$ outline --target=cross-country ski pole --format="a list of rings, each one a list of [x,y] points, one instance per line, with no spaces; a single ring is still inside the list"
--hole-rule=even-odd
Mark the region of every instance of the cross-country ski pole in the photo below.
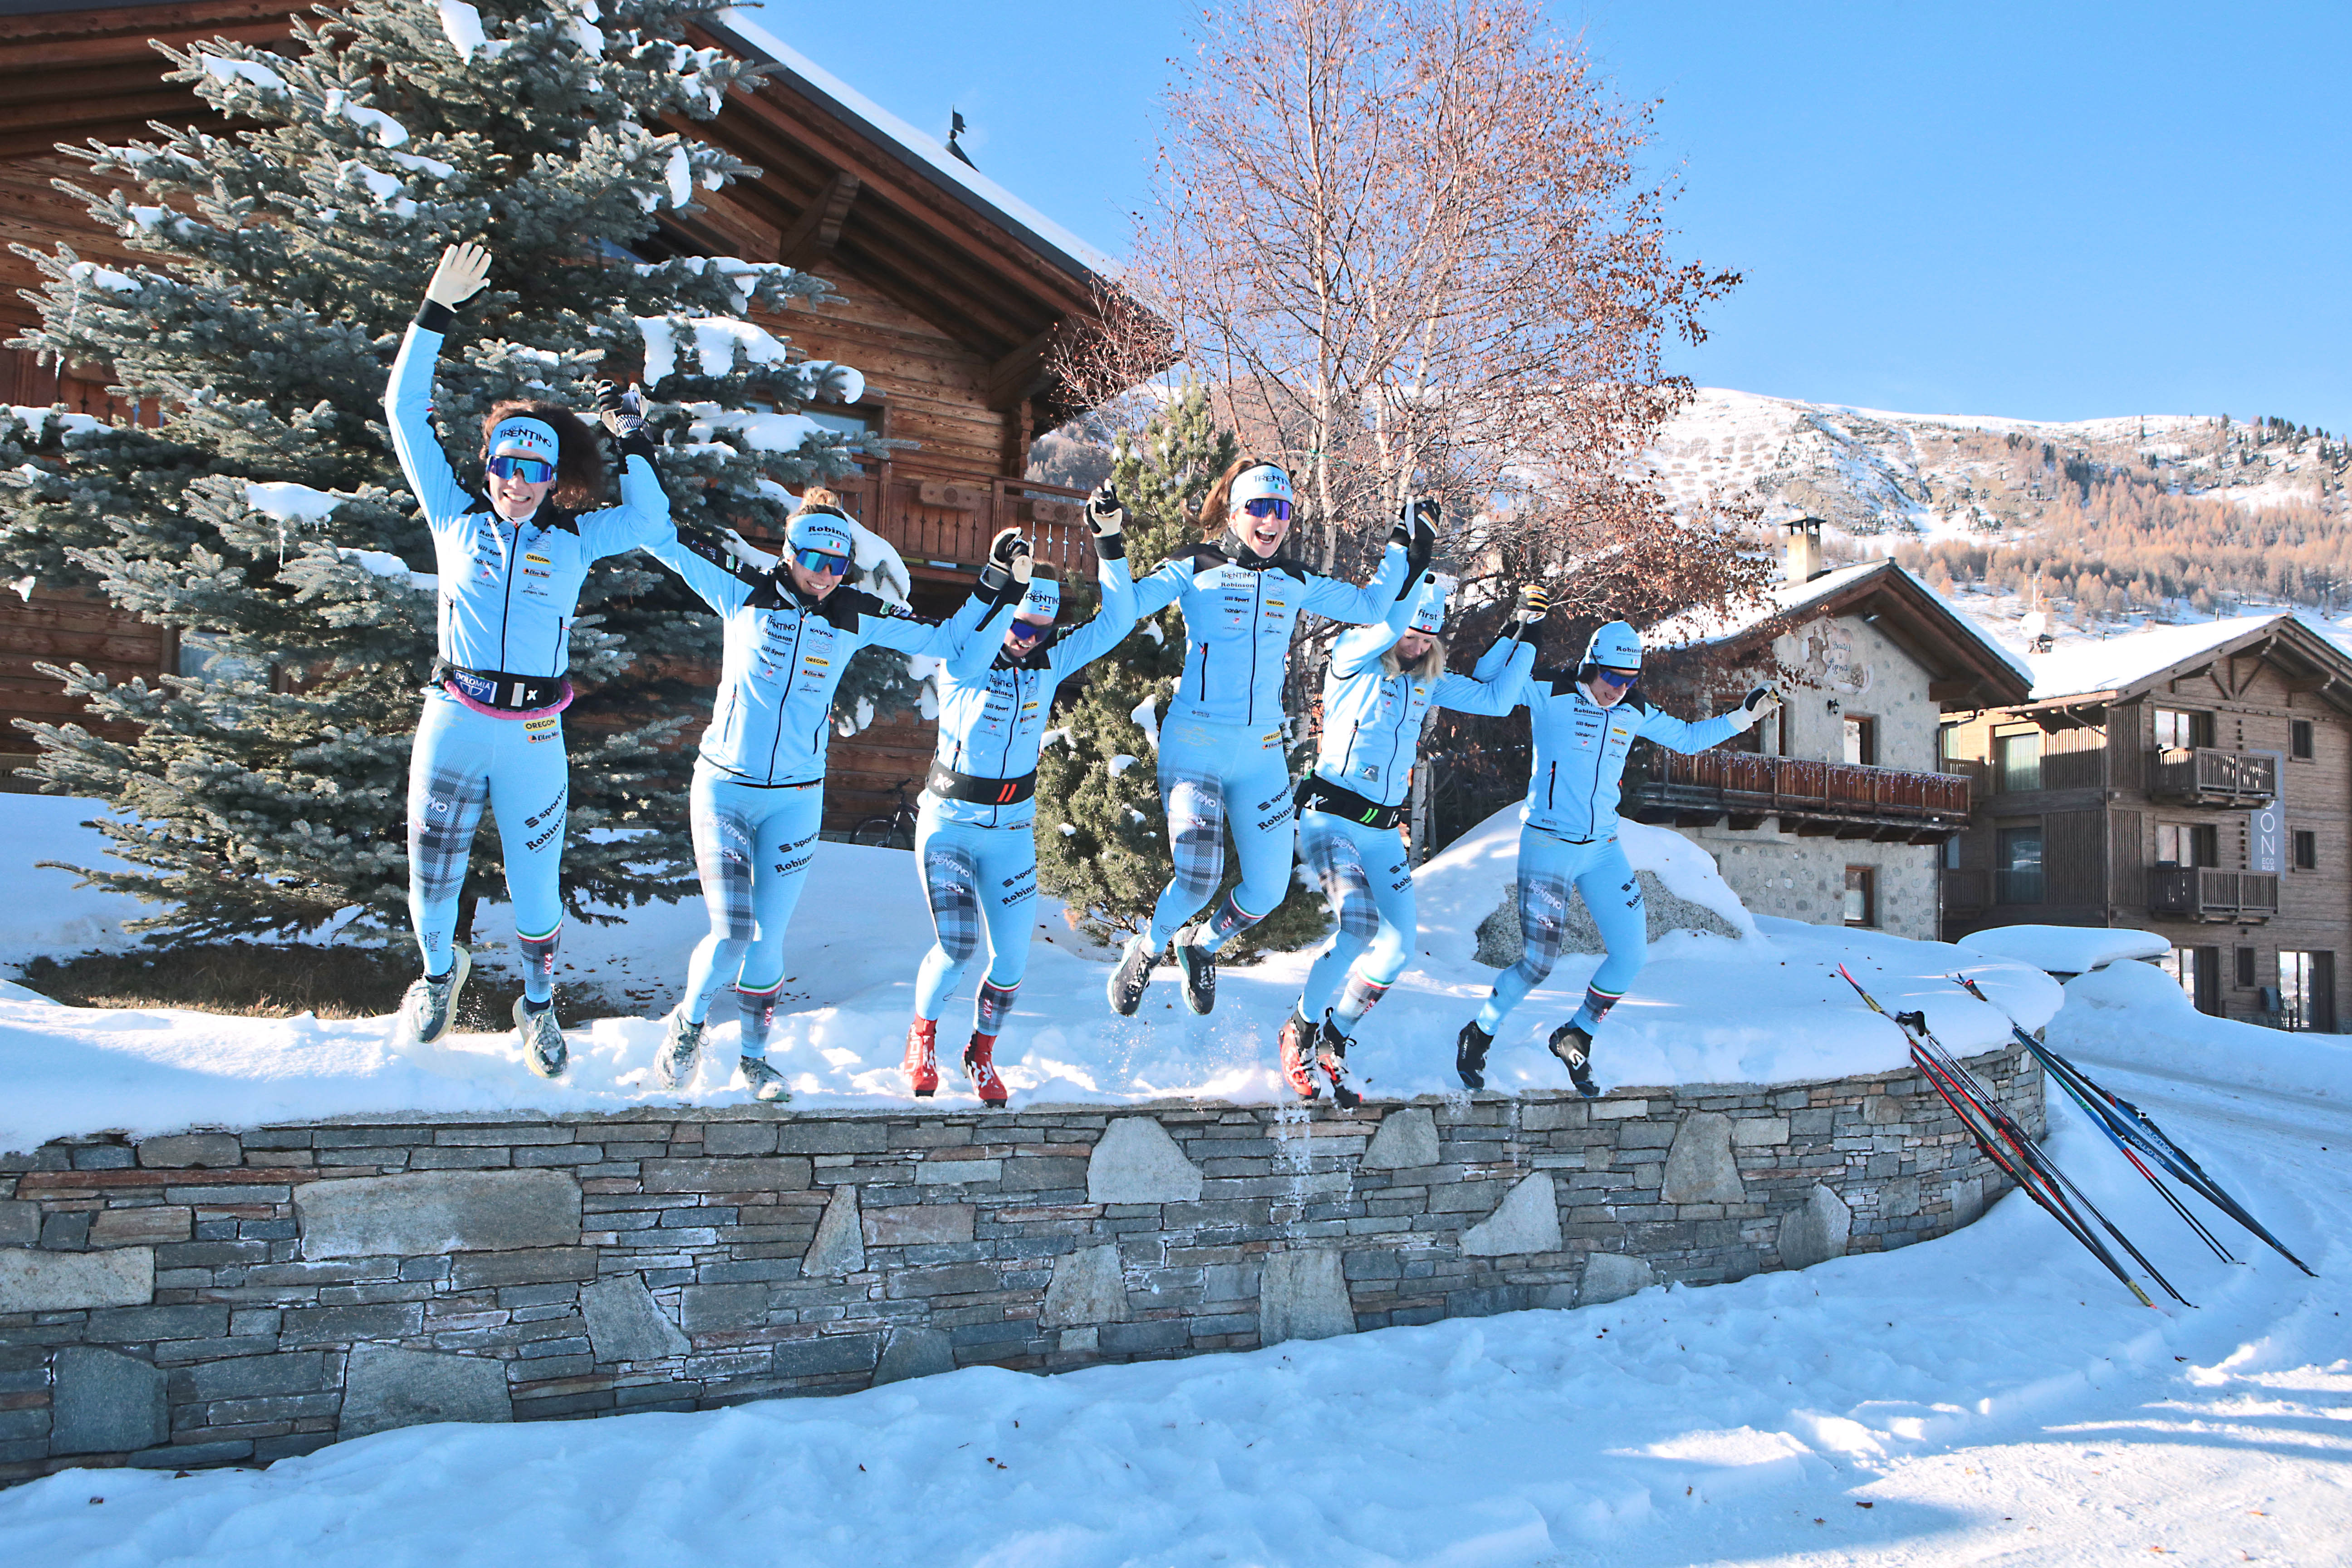
[[[2036,1056],[2079,1100],[2089,1105],[2111,1136],[2136,1143],[2179,1181],[2210,1201],[2308,1276],[2318,1276],[2212,1178],[2141,1109],[2099,1085],[2073,1062],[2032,1037],[1967,976],[1951,977],[1973,996],[2004,1013],[2016,1039]],[[2229,1255],[2214,1241],[2215,1250]]]
[[[2155,1305],[2074,1206],[2088,1209],[2175,1300],[2182,1300],[2074,1185],[2066,1180],[2032,1139],[1972,1075],[1934,1040],[1921,1016],[1890,1014],[1842,963],[1837,969],[1870,1009],[1895,1022],[1909,1045],[1911,1058],[1990,1161],[2093,1254],[2143,1306]]]

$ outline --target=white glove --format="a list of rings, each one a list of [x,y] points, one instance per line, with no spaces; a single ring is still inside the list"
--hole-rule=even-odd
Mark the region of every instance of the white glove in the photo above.
[[[1127,515],[1114,486],[1106,481],[1088,496],[1086,507],[1086,520],[1092,533],[1097,541],[1122,533]]]
[[[1758,686],[1751,690],[1734,711],[1740,730],[1745,731],[1780,708],[1781,700],[1769,686]]]
[[[446,247],[425,292],[425,299],[453,310],[460,307],[485,286],[489,267],[489,256],[480,244],[469,242]]]

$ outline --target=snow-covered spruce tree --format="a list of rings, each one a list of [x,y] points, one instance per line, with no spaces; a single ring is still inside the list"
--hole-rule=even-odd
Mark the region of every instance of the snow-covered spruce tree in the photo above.
[[[1185,635],[1180,612],[1173,605],[1142,620],[1118,647],[1087,669],[1085,689],[1059,712],[1062,740],[1041,750],[1038,782],[1038,885],[1064,900],[1087,935],[1108,942],[1146,929],[1155,900],[1174,871],[1153,758],[1159,725],[1182,666]],[[1204,391],[1190,386],[1138,437],[1118,436],[1110,478],[1128,510],[1129,558],[1139,578],[1200,540],[1193,514],[1216,477],[1240,454],[1233,435],[1216,424]],[[1234,962],[1266,950],[1290,950],[1318,941],[1328,929],[1320,900],[1293,885],[1288,898],[1265,919],[1234,936],[1220,961]],[[1230,839],[1221,896],[1241,879]]]
[[[44,258],[43,323],[18,342],[45,354],[109,367],[121,394],[162,413],[161,425],[8,432],[35,459],[0,477],[0,575],[95,584],[119,605],[200,639],[250,679],[114,683],[100,670],[53,671],[100,716],[141,725],[140,739],[118,744],[72,726],[29,725],[44,750],[34,773],[47,789],[100,798],[126,815],[100,826],[136,875],[85,871],[92,882],[166,904],[149,928],[194,937],[305,929],[352,907],[397,930],[405,896],[404,793],[409,744],[436,647],[432,549],[394,460],[381,408],[390,361],[444,246],[479,238],[495,258],[489,288],[459,317],[439,367],[437,419],[457,470],[477,475],[480,416],[499,398],[537,395],[587,408],[596,375],[642,364],[665,479],[681,527],[781,527],[791,487],[847,469],[841,447],[793,410],[824,394],[859,395],[855,371],[789,356],[751,317],[821,295],[823,284],[778,266],[694,258],[640,265],[629,254],[657,220],[751,171],[726,153],[649,128],[660,115],[712,116],[740,67],[725,54],[685,46],[683,26],[718,0],[582,0],[551,8],[509,0],[360,0],[296,22],[286,57],[218,40],[173,57],[182,79],[247,132],[89,149],[93,218],[154,261],[121,273],[60,252]],[[657,565],[632,555],[599,564],[572,634],[571,840],[563,880],[573,915],[681,891],[690,867],[684,811],[690,752],[661,746],[708,701],[677,672],[716,657],[715,624]],[[498,835],[476,836],[468,893],[501,888]]]

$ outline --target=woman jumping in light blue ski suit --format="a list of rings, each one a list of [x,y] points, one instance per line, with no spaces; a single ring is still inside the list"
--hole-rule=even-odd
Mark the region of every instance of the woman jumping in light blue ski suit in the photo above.
[[[1513,632],[1489,649],[1472,678],[1496,689],[1505,713],[1522,703],[1529,709],[1534,742],[1533,765],[1519,847],[1517,894],[1524,948],[1522,960],[1498,976],[1493,994],[1457,1040],[1457,1068],[1466,1088],[1483,1088],[1486,1055],[1504,1019],[1527,994],[1548,976],[1560,948],[1570,886],[1583,898],[1607,949],[1576,1015],[1552,1033],[1549,1045],[1587,1098],[1600,1093],[1589,1069],[1592,1033],[1626,991],[1646,960],[1646,919],[1640,887],[1618,837],[1622,771],[1633,740],[1643,737],[1683,753],[1706,750],[1746,730],[1779,704],[1768,688],[1759,687],[1727,714],[1695,722],[1682,721],[1648,703],[1634,688],[1643,655],[1640,637],[1626,622],[1612,621],[1596,629],[1577,668],[1535,670],[1533,647]]]
[[[904,1064],[914,1096],[929,1097],[937,1089],[936,1023],[979,948],[983,924],[991,957],[975,1002],[974,1032],[961,1057],[966,1076],[985,1105],[1003,1106],[1010,1097],[992,1054],[1026,967],[1035,893],[1034,783],[1040,747],[1058,684],[1118,644],[1134,625],[1134,594],[1125,553],[1123,512],[1108,484],[1087,500],[1087,517],[1094,534],[1102,605],[1085,625],[1058,632],[1059,584],[1041,576],[1031,581],[1010,624],[992,612],[940,673],[938,744],[922,800],[915,847],[937,939],[920,963]]]
[[[1304,1100],[1317,1098],[1318,1068],[1342,1107],[1357,1105],[1361,1096],[1345,1058],[1356,1026],[1404,970],[1416,925],[1412,868],[1400,831],[1422,730],[1433,706],[1493,715],[1505,711],[1512,700],[1505,688],[1444,673],[1444,585],[1433,577],[1383,622],[1342,633],[1333,647],[1323,686],[1324,722],[1317,764],[1297,792],[1300,855],[1323,889],[1338,923],[1329,945],[1315,961],[1278,1045],[1285,1081]]]
[[[601,489],[602,463],[588,429],[566,411],[541,404],[500,404],[485,430],[487,505],[461,487],[430,421],[434,364],[457,308],[484,285],[488,253],[470,244],[446,251],[394,363],[384,402],[394,451],[433,540],[438,576],[437,661],[414,742],[408,789],[409,906],[426,974],[410,987],[402,1010],[404,1028],[422,1044],[436,1041],[448,1030],[471,963],[467,949],[453,942],[458,902],[474,835],[486,803],[496,816],[524,970],[524,991],[513,1016],[530,1067],[543,1077],[562,1073],[568,1055],[552,999],[552,965],[562,913],[559,871],[565,834],[568,773],[561,713],[570,702],[569,636],[583,584],[595,560],[642,546],[669,531],[668,508],[640,421],[608,395],[605,420],[623,450],[622,507],[583,512],[561,505]]]
[[[770,572],[705,555],[674,534],[647,547],[721,616],[724,657],[712,717],[701,738],[690,794],[690,820],[699,877],[711,928],[692,952],[683,997],[668,1017],[654,1067],[657,1084],[676,1089],[694,1072],[710,1003],[720,984],[733,980],[743,1016],[739,1065],[747,1084],[761,1100],[786,1098],[782,1077],[764,1059],[774,1001],[784,979],[783,937],[804,885],[820,825],[835,693],[855,653],[870,645],[935,658],[955,653],[966,627],[927,620],[866,593],[840,586],[855,552],[849,520],[830,490],[811,489],[787,527],[788,555]]]
[[[1419,579],[1434,542],[1434,503],[1410,502],[1391,532],[1379,573],[1361,587],[1309,572],[1280,552],[1294,505],[1290,477],[1276,464],[1244,458],[1221,476],[1202,502],[1202,525],[1223,524],[1222,534],[1175,557],[1135,585],[1139,619],[1177,603],[1186,628],[1186,662],[1158,737],[1158,774],[1175,866],[1146,931],[1129,939],[1108,982],[1109,1003],[1122,1016],[1136,1011],[1162,948],[1174,938],[1187,1005],[1198,1015],[1214,1006],[1215,953],[1234,933],[1270,913],[1287,893],[1293,838],[1291,781],[1284,745],[1282,693],[1294,627],[1306,613],[1360,626],[1382,620]],[[1226,827],[1231,826],[1243,879],[1205,919],[1186,926],[1208,904],[1223,879]]]

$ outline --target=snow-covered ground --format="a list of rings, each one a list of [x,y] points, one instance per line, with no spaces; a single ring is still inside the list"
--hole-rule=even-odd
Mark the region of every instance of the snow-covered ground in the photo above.
[[[732,1101],[738,1023],[723,994],[700,1079],[680,1094],[652,1084],[650,1059],[705,919],[699,901],[635,910],[624,924],[567,929],[558,979],[639,1004],[637,1016],[583,1018],[567,1010],[572,1067],[553,1084],[531,1077],[510,1034],[452,1034],[433,1048],[404,1045],[390,1020],[254,1019],[189,1011],[73,1009],[0,983],[0,1146],[18,1151],[57,1135],[118,1128],[138,1133],[361,1112],[611,1109],[636,1103]],[[1955,1049],[1987,1049],[2006,1037],[2001,1021],[1943,978],[1965,969],[2032,1026],[2057,1008],[2057,986],[2028,964],[1979,952],[1837,928],[1748,917],[1704,853],[1668,830],[1626,825],[1633,859],[1747,935],[1668,932],[1601,1038],[1595,1063],[1604,1080],[1624,1084],[1802,1080],[1899,1067],[1904,1047],[1893,1026],[1864,1011],[1834,970],[1846,963],[1889,1005],[1925,1005]],[[1164,970],[1134,1019],[1112,1016],[1102,994],[1110,955],[1074,935],[1053,900],[1041,900],[1030,968],[997,1051],[1015,1106],[1188,1096],[1257,1103],[1286,1097],[1274,1066],[1274,1040],[1313,955],[1284,954],[1223,973],[1216,1013],[1198,1019],[1181,1006],[1172,970]],[[803,1107],[910,1105],[899,1068],[916,965],[931,935],[913,858],[907,852],[822,844],[788,943],[788,980],[770,1051]],[[1460,1092],[1452,1042],[1490,988],[1495,971],[1474,961],[1477,928],[1514,886],[1518,826],[1506,812],[1452,846],[1418,874],[1421,928],[1415,962],[1367,1022],[1351,1058],[1377,1098]],[[9,956],[120,942],[130,902],[70,890],[70,877],[17,862],[0,868],[0,909],[57,910],[66,940],[44,945],[37,916],[0,929]],[[1511,1020],[1490,1058],[1489,1085],[1500,1089],[1565,1084],[1542,1039],[1575,1007],[1599,955],[1567,955]],[[60,858],[99,854],[96,834],[72,827],[89,804],[0,796],[0,814],[34,813]],[[943,1020],[942,1040],[962,1038],[980,963]],[[935,1104],[975,1103],[953,1077]],[[502,931],[504,907],[484,905],[479,929]]]
[[[424,1426],[357,1440],[259,1472],[69,1471],[0,1495],[0,1562],[201,1568],[384,1568],[496,1562],[646,1564],[1245,1565],[1880,1564],[2339,1563],[2352,1560],[2352,1344],[2341,1280],[2352,1258],[2352,1110],[2309,1089],[2345,1081],[2344,1046],[2202,1019],[2156,971],[2127,962],[2073,982],[2050,1038],[2158,1117],[2322,1273],[2312,1281],[2210,1214],[2242,1264],[2213,1259],[2067,1106],[2053,1105],[2053,1152],[2200,1307],[2142,1310],[2046,1217],[2015,1194],[1948,1239],[1708,1289],[1655,1288],[1611,1305],[1447,1322],[1233,1355],[1095,1369],[1050,1379],[979,1368],[839,1398],[520,1426]],[[2248,1087],[2245,1065],[2259,1055],[2282,1089]]]

